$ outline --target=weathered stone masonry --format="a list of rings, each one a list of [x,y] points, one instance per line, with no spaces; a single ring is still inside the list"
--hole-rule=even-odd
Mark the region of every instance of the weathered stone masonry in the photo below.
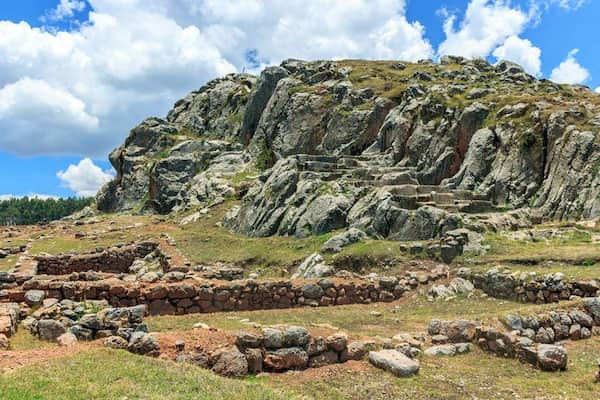
[[[34,258],[38,263],[38,274],[45,275],[64,275],[76,272],[92,271],[118,273],[127,273],[135,259],[142,258],[158,249],[158,242],[148,241],[139,243],[105,249],[99,249],[94,252],[80,254],[50,255],[41,255]]]
[[[573,296],[586,297],[598,297],[600,287],[597,281],[591,280],[569,281],[560,273],[543,276],[535,276],[525,273],[514,273],[501,271],[497,269],[492,269],[486,272],[474,272],[467,268],[463,268],[458,272],[461,278],[472,281],[475,287],[496,298],[508,299],[521,302],[542,304],[556,302],[569,299]]]
[[[357,279],[281,280],[256,281],[252,280],[226,282],[222,281],[191,279],[174,283],[146,284],[138,282],[126,282],[115,278],[96,281],[70,281],[47,279],[33,279],[25,283],[21,291],[10,291],[6,300],[19,300],[27,290],[43,290],[47,298],[78,300],[107,300],[112,307],[125,307],[146,303],[150,314],[172,314],[205,313],[221,311],[293,308],[305,306],[324,306],[393,301],[402,297],[405,292],[416,287],[445,277],[443,273],[429,275],[419,280],[393,277],[385,277],[370,281]]]

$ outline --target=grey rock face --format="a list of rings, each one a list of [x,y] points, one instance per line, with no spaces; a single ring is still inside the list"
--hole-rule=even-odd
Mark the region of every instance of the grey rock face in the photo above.
[[[335,236],[329,239],[321,248],[321,252],[327,252],[336,253],[340,252],[343,248],[355,243],[357,243],[365,239],[367,236],[364,232],[355,228],[351,228],[345,232]]]
[[[246,74],[231,74],[223,78],[211,81],[197,91],[191,93],[183,99],[178,101],[167,117],[168,121],[190,131],[199,136],[206,136],[219,139],[241,138],[241,128],[245,107],[251,92],[256,82],[256,77]]]
[[[368,356],[369,362],[375,366],[390,372],[399,377],[407,377],[416,374],[418,371],[420,366],[418,361],[411,359],[405,355],[395,350],[382,350],[380,351],[371,351]]]
[[[241,131],[242,137],[240,138],[242,142],[248,144],[250,140],[254,135],[263,112],[273,94],[279,81],[289,75],[288,71],[281,67],[276,66],[268,67],[262,71],[260,76],[256,83],[256,88],[252,93],[248,102]]]
[[[149,118],[132,130],[123,145],[112,152],[109,158],[117,174],[116,178],[101,189],[97,197],[98,208],[103,211],[128,210],[139,209],[163,213],[170,212],[178,200],[178,195],[185,184],[201,170],[205,168],[210,160],[223,152],[232,150],[230,143],[241,136],[241,127],[246,103],[255,81],[254,77],[242,74],[229,76],[211,82],[176,103],[165,120],[157,118]],[[203,141],[207,139],[219,139],[215,141]]]
[[[320,278],[329,276],[333,275],[335,271],[333,267],[329,265],[325,264],[323,257],[316,252],[305,259],[298,267],[296,272],[292,276],[293,279],[302,278]]]
[[[232,197],[243,197],[242,203],[229,214],[224,224],[233,231],[254,236],[286,235],[304,237],[346,228],[357,228],[372,237],[402,240],[426,240],[440,237],[443,231],[459,227],[465,213],[486,213],[507,208],[539,207],[543,216],[556,219],[594,218],[600,215],[600,144],[597,131],[600,109],[574,88],[568,95],[554,83],[536,80],[517,65],[503,61],[494,66],[482,61],[445,57],[442,63],[427,71],[407,72],[404,78],[379,85],[386,68],[395,74],[407,69],[402,63],[365,69],[365,76],[357,76],[346,62],[287,60],[278,67],[269,67],[257,78],[244,74],[234,74],[212,81],[178,101],[165,119],[149,118],[133,129],[123,145],[109,155],[118,176],[97,194],[98,209],[106,211],[129,210],[164,213],[199,207],[210,207]],[[258,166],[263,174],[248,188],[234,185],[234,179]],[[335,252],[356,238],[348,236],[334,238],[323,250]],[[442,254],[447,261],[455,257],[456,248],[443,243]],[[530,95],[534,101],[520,99],[505,105],[506,95]],[[546,96],[556,98],[562,105],[551,113]],[[501,224],[495,216],[485,222]]]
[[[253,236],[268,236],[279,233],[301,237],[325,233],[346,226],[346,216],[351,204],[352,194],[348,195],[339,187],[330,188],[319,179],[300,180],[299,161],[294,158],[288,158],[278,161],[275,166],[258,179],[243,200],[240,209],[233,215],[229,216],[224,223],[229,227],[238,232]],[[329,193],[330,189],[335,193]]]

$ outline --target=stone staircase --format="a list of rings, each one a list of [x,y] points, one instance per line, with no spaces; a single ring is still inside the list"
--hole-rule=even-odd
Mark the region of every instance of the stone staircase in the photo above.
[[[349,185],[361,188],[384,188],[393,195],[393,199],[403,208],[412,210],[424,206],[433,206],[451,212],[458,212],[475,214],[500,211],[486,196],[467,190],[451,189],[437,185],[423,185],[419,183],[417,170],[413,167],[386,166],[385,159],[378,155],[347,156],[297,155],[301,172],[301,179],[318,178],[325,182],[337,181],[345,185]]]

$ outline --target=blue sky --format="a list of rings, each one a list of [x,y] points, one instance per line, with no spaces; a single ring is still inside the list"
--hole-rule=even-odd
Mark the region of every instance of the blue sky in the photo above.
[[[112,174],[105,155],[124,140],[129,129],[149,115],[164,116],[174,101],[208,80],[226,73],[244,70],[257,72],[263,67],[290,57],[309,59],[359,58],[415,60],[449,54],[488,58],[492,63],[502,57],[521,63],[531,74],[567,83],[581,83],[600,91],[600,54],[595,43],[600,0],[445,0],[436,2],[416,0],[169,0],[15,0],[0,2],[0,166],[0,196],[38,194],[60,196],[93,194]]]

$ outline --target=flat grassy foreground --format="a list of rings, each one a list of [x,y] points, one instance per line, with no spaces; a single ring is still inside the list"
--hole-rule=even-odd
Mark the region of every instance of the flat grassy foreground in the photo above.
[[[569,371],[557,373],[545,373],[513,360],[497,358],[477,350],[467,355],[454,357],[422,358],[419,375],[409,378],[396,378],[390,374],[374,368],[365,362],[352,362],[299,373],[295,372],[237,380],[222,378],[197,367],[133,355],[126,352],[100,348],[3,373],[0,377],[0,398],[6,400],[64,400],[203,399],[252,400],[283,399],[291,400],[300,399],[466,399],[597,399],[599,391],[598,384],[593,383],[600,338],[569,344]]]
[[[461,318],[476,320],[483,323],[498,324],[498,318],[510,313],[524,315],[558,307],[554,304],[542,305],[525,304],[474,295],[470,298],[459,297],[451,301],[428,301],[425,296],[410,296],[392,303],[377,303],[366,305],[353,305],[329,307],[264,310],[241,312],[228,312],[208,314],[192,314],[180,316],[170,316],[150,317],[146,319],[151,331],[156,332],[181,331],[191,330],[196,323],[200,322],[225,331],[239,331],[257,324],[267,326],[279,324],[298,325],[306,327],[324,325],[336,327],[354,337],[391,337],[401,332],[419,332],[426,331],[430,321],[434,319],[448,320]]]

